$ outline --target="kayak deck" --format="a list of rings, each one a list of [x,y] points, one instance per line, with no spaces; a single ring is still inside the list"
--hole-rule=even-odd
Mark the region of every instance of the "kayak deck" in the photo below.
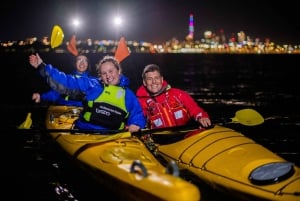
[[[103,183],[108,186],[114,191],[125,194],[131,200],[171,200],[169,201],[177,200],[196,201],[200,200],[201,195],[198,187],[186,181],[179,177],[178,166],[174,163],[170,162],[170,167],[167,168],[162,165],[141,141],[137,137],[133,136],[128,132],[123,132],[115,134],[82,133],[78,131],[72,134],[73,122],[78,118],[81,108],[65,106],[50,106],[47,113],[46,124],[49,133],[58,144],[72,157],[89,169]],[[133,191],[135,196],[132,197]]]
[[[170,144],[158,145],[155,151],[156,155],[161,157],[168,161],[175,161],[181,169],[185,169],[191,172],[195,175],[215,188],[245,197],[253,199],[291,201],[300,201],[300,168],[285,160],[256,142],[240,133],[232,129],[220,126],[215,126],[214,128],[199,132],[182,140]]]

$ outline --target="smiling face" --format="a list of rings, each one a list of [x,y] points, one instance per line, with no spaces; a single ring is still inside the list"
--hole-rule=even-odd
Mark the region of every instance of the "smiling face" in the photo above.
[[[162,87],[163,80],[163,76],[161,75],[159,71],[151,71],[153,72],[148,72],[144,74],[144,76],[143,83],[145,87],[146,87],[148,91],[154,94],[160,91]]]
[[[109,62],[102,63],[100,67],[98,72],[101,79],[104,84],[111,85],[118,85],[120,81],[120,70],[117,69],[113,62],[107,61]]]
[[[114,56],[106,56],[101,60],[100,60],[96,68],[96,69],[101,80],[104,84],[109,85],[117,85],[120,83],[121,67],[119,63]]]
[[[79,55],[76,59],[76,70],[81,73],[85,72],[88,68],[88,61],[87,57],[83,55]]]

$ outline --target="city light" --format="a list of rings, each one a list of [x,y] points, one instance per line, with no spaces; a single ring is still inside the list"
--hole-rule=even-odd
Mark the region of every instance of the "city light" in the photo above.
[[[121,35],[120,32],[121,34],[121,29],[123,22],[122,18],[120,16],[116,16],[114,19],[115,29],[116,27],[115,36],[116,41],[120,36]]]
[[[242,31],[235,33],[231,33],[230,37],[226,38],[225,31],[221,28],[217,33],[210,30],[205,30],[202,35],[202,37],[199,37],[199,33],[196,38],[194,34],[195,34],[193,14],[190,14],[188,24],[188,35],[182,41],[174,37],[169,40],[159,44],[149,42],[145,43],[132,40],[127,41],[129,47],[131,52],[142,53],[222,53],[255,54],[300,54],[300,45],[294,44],[277,44],[269,38],[262,40],[261,39],[249,36],[246,32]],[[79,49],[84,52],[112,52],[120,38],[120,37],[124,36],[123,29],[127,26],[124,26],[124,20],[123,16],[118,15],[111,18],[110,24],[113,25],[115,36],[113,40],[103,39],[102,40],[89,38],[84,41],[80,39],[80,37],[77,38]],[[49,46],[49,37],[46,36],[40,41],[34,37],[28,38],[23,41],[2,41],[0,45],[4,51],[14,51],[17,46],[33,45],[33,43],[40,43],[39,49],[46,51],[50,50],[46,48]],[[82,19],[74,18],[71,22],[74,32],[73,34],[77,36],[79,26],[82,26]],[[56,48],[56,52],[66,52],[62,47]],[[83,49],[88,47],[88,49]]]
[[[114,18],[114,24],[117,26],[115,27],[120,27],[122,23],[122,18],[118,16]]]
[[[76,28],[80,25],[80,21],[77,19],[73,19],[73,22],[72,23],[75,28]]]

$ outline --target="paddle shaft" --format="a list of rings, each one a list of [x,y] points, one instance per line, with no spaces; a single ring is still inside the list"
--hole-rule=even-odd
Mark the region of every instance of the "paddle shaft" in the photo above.
[[[122,132],[120,133],[126,132],[130,132],[127,130],[110,130],[92,129],[36,129],[38,130],[42,130],[48,132],[69,132],[72,134],[78,133],[95,134],[116,134]],[[169,131],[176,131],[184,129],[185,130],[194,129],[198,128],[194,126],[175,126],[177,127],[173,127],[154,129],[143,129],[135,133],[136,134],[148,134],[160,132]],[[29,130],[33,130],[35,129],[31,129]]]
[[[252,109],[243,109],[236,112],[236,116],[230,119],[233,121],[218,123],[222,125],[234,123],[240,123],[243,125],[248,126],[252,126],[261,124],[264,121],[261,121],[262,117],[259,113]],[[122,132],[129,132],[126,130],[101,130],[97,129],[93,130],[87,129],[41,129],[50,132],[68,132],[72,134],[78,133],[95,134],[114,134]],[[160,132],[177,132],[183,130],[187,131],[188,130],[194,130],[199,128],[199,125],[186,125],[184,126],[179,126],[163,128],[151,129],[143,129],[138,132],[134,133],[137,134],[157,134]]]

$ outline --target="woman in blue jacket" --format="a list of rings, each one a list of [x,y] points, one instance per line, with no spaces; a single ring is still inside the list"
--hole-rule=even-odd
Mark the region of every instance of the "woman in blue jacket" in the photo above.
[[[126,128],[130,132],[136,132],[145,127],[146,125],[146,120],[144,116],[138,100],[133,91],[128,88],[129,82],[128,78],[121,74],[121,67],[118,61],[113,56],[106,56],[101,60],[97,66],[97,71],[100,79],[91,79],[87,77],[79,77],[79,78],[66,74],[49,64],[44,63],[38,54],[33,54],[29,56],[29,62],[34,68],[38,69],[41,75],[46,78],[47,81],[51,88],[62,94],[72,95],[82,93],[86,94],[82,112],[75,124],[75,128],[81,129],[104,130],[115,129],[122,130]]]
[[[62,94],[57,91],[53,89],[41,94],[39,93],[33,93],[32,98],[36,103],[40,103],[41,101],[45,101],[59,105],[75,106],[79,106],[81,107],[83,106],[82,102],[85,96],[85,94],[84,93],[80,93],[72,96],[64,94]],[[85,55],[81,54],[77,56],[76,57],[75,66],[76,70],[72,73],[73,76],[78,77],[84,76],[96,79],[96,77],[91,76],[89,73],[89,64],[88,59]]]

